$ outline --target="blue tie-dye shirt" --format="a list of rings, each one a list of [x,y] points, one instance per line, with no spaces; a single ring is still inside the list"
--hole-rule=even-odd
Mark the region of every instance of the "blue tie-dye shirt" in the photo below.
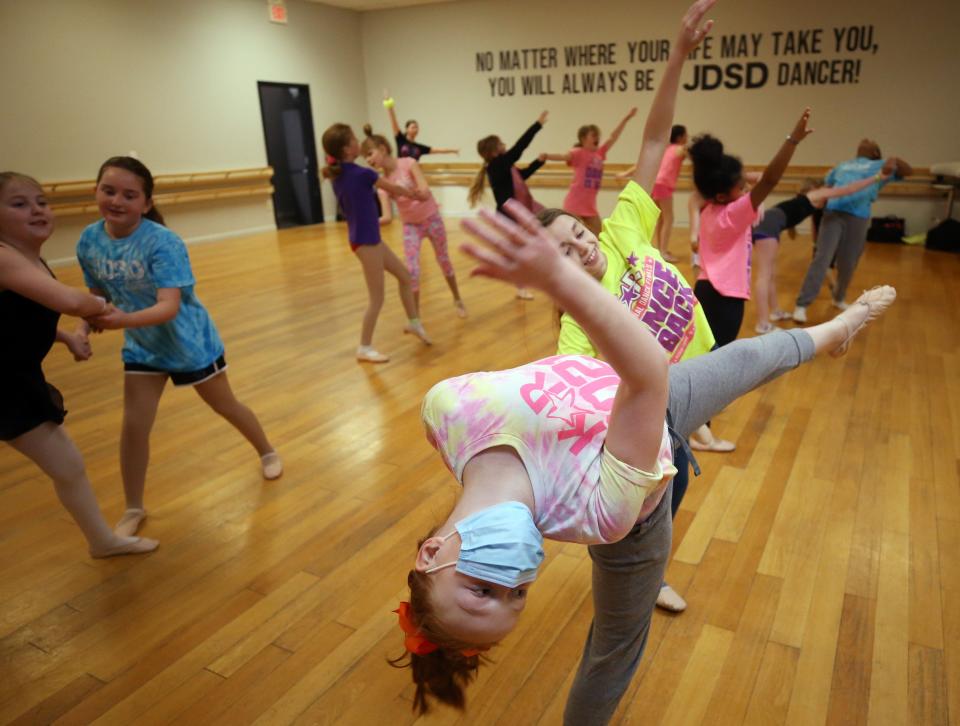
[[[103,219],[90,225],[83,232],[77,246],[77,254],[88,287],[105,291],[112,303],[125,312],[132,313],[155,305],[159,288],[181,288],[180,311],[172,321],[158,325],[124,330],[125,342],[122,353],[123,362],[141,364],[171,372],[195,371],[207,367],[223,354],[224,347],[212,319],[194,293],[194,278],[185,244],[177,235],[162,225],[144,218],[132,235],[121,239],[113,239],[107,234]]]
[[[901,178],[895,175],[863,189],[857,193],[831,199],[827,202],[826,209],[834,211],[843,212],[864,219],[869,219],[871,215],[871,207],[878,195],[881,188],[894,179]],[[840,164],[831,170],[825,180],[827,185],[833,187],[842,186],[874,176],[880,172],[885,164],[883,159],[872,160],[865,157],[860,157]]]

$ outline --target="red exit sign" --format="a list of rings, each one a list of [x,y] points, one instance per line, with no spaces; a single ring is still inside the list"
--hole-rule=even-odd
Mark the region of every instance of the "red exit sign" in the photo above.
[[[269,17],[270,21],[276,23],[287,24],[288,18],[287,9],[283,1],[270,0],[269,5]]]

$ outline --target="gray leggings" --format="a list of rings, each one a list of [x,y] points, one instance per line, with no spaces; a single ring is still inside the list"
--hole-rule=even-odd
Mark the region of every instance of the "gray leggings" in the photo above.
[[[842,302],[864,248],[869,221],[846,213],[828,210],[824,214],[817,237],[815,256],[809,266],[796,302],[798,306],[807,307],[814,301],[821,288],[826,273],[835,256],[837,261],[837,282],[833,292],[834,300]]]
[[[577,673],[566,704],[564,720],[567,725],[605,724],[610,720],[640,661],[645,647],[653,612],[670,552],[672,529],[670,502],[671,492],[669,486],[659,505],[645,521],[635,526],[625,538],[616,543],[590,546],[589,553],[593,562],[592,581],[594,616]],[[814,354],[813,340],[804,330],[794,329],[736,341],[705,355],[670,367],[668,411],[674,430],[684,438],[737,398],[811,359]]]

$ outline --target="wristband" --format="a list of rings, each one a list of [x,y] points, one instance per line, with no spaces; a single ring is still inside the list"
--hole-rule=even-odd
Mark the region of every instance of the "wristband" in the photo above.
[[[386,109],[392,109],[395,104],[395,100],[391,97],[383,100],[383,107]]]
[[[799,141],[795,140],[792,136],[788,134],[785,139],[795,146],[799,145]]]

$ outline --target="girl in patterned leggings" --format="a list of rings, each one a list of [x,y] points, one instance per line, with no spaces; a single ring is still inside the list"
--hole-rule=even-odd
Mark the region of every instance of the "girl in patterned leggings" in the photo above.
[[[393,184],[419,190],[427,195],[425,201],[408,197],[394,196],[403,225],[404,256],[410,276],[417,309],[420,305],[420,264],[419,260],[421,241],[425,238],[429,239],[433,247],[435,256],[453,296],[456,313],[463,319],[467,313],[459,291],[453,267],[448,254],[446,230],[436,202],[429,190],[425,177],[416,160],[410,157],[394,158],[391,153],[389,142],[385,137],[373,133],[371,126],[367,124],[363,127],[366,137],[361,146],[361,151],[370,165],[382,171],[385,178]],[[382,212],[389,221],[389,209],[385,208]]]

